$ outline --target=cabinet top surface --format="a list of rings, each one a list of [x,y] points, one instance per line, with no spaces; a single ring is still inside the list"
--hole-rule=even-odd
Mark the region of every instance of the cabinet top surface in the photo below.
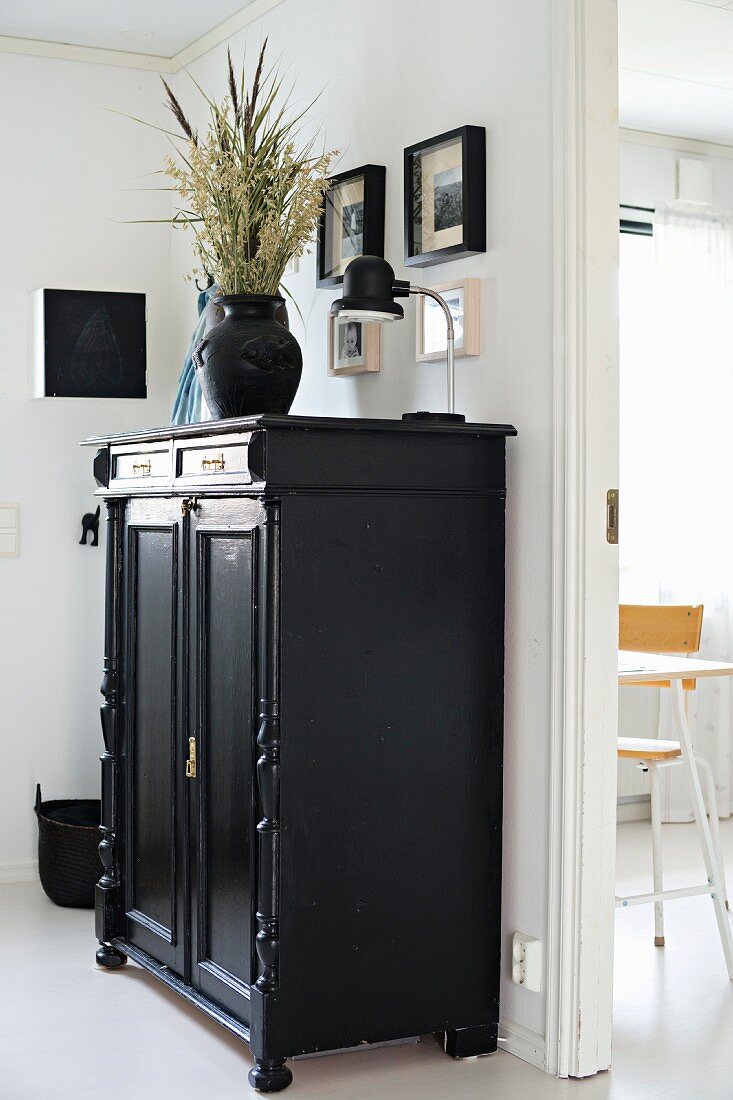
[[[207,421],[182,425],[175,425],[126,433],[121,433],[89,438],[82,441],[82,445],[121,444],[194,437],[201,435],[220,435],[245,432],[257,429],[344,430],[359,432],[385,432],[394,433],[515,437],[517,430],[512,425],[426,421],[410,421],[377,419],[258,415],[249,417]]]

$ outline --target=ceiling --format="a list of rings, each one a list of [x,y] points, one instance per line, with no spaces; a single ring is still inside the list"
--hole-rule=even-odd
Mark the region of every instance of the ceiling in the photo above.
[[[733,0],[619,0],[620,123],[622,127],[733,145]],[[73,56],[92,61],[113,61],[110,54],[97,51],[114,51],[119,63],[173,72],[222,40],[280,0],[122,0],[0,0],[0,50]]]
[[[733,0],[619,0],[620,123],[622,127],[733,145]]]
[[[230,33],[230,26],[254,0],[121,0],[0,0],[0,36],[5,39],[2,48],[13,49],[19,39],[30,40],[39,46],[50,43],[57,44],[62,48],[77,47],[114,51],[171,61],[186,53],[202,39],[218,38],[213,32],[220,27]],[[263,8],[259,1],[255,7]]]

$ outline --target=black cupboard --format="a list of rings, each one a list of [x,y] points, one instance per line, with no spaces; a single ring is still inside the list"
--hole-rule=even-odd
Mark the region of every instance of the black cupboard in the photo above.
[[[256,416],[95,440],[94,474],[107,507],[101,857],[105,870],[97,889],[98,963],[114,968],[130,957],[250,1044],[256,1063],[249,1081],[262,1091],[279,1091],[292,1079],[285,1058],[434,1031],[456,1058],[496,1050],[499,988],[503,689],[505,443],[512,427]]]

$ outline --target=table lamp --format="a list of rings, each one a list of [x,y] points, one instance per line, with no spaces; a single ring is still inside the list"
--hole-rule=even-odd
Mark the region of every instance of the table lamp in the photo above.
[[[455,412],[455,383],[454,379],[455,357],[455,341],[453,321],[449,306],[440,294],[428,288],[413,286],[407,281],[396,279],[393,269],[389,263],[380,257],[365,255],[354,259],[345,269],[343,283],[343,297],[334,301],[330,309],[331,315],[345,321],[386,323],[405,318],[403,308],[394,299],[412,294],[428,296],[438,303],[444,313],[447,329],[447,412],[430,412],[424,411],[403,414],[402,420],[414,421],[431,420],[465,422],[465,416]]]

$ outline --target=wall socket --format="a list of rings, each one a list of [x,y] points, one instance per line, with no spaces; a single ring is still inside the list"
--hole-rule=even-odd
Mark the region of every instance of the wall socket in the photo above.
[[[519,933],[514,933],[512,940],[512,981],[516,984],[535,992],[540,992],[542,984],[542,942],[536,938]]]

